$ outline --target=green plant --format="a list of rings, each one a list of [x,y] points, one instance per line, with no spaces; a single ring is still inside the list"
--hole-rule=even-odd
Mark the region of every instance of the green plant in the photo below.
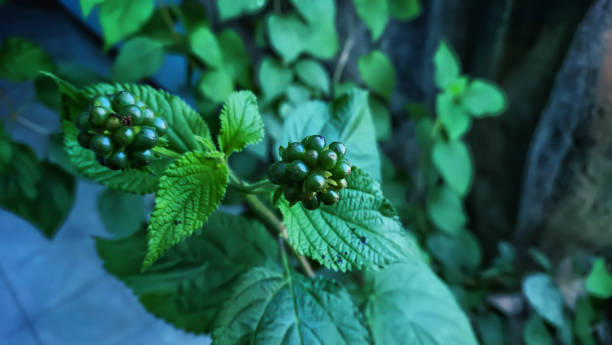
[[[392,59],[379,46],[356,59],[357,80],[347,80],[343,75],[356,38],[351,31],[342,43],[335,28],[337,9],[334,0],[282,1],[217,0],[218,18],[207,12],[198,1],[188,0],[166,4],[162,1],[80,0],[85,17],[97,7],[106,51],[121,42],[111,75],[114,82],[101,82],[98,76],[87,78],[55,62],[36,44],[14,36],[4,41],[0,53],[0,78],[17,82],[34,81],[37,101],[59,111],[62,132],[51,137],[48,157],[40,161],[28,146],[13,141],[0,130],[0,205],[35,224],[46,236],[52,237],[68,215],[74,200],[74,174],[107,186],[98,201],[99,213],[113,238],[96,238],[96,247],[107,271],[129,286],[149,312],[188,332],[211,334],[215,344],[478,344],[504,344],[514,319],[500,316],[486,298],[500,292],[524,295],[530,309],[520,321],[526,345],[551,344],[555,338],[567,345],[575,338],[585,344],[595,344],[592,327],[604,315],[600,300],[611,298],[610,275],[602,258],[579,274],[587,291],[571,310],[566,306],[551,263],[544,254],[534,249],[529,254],[540,273],[519,270],[513,246],[499,240],[499,253],[485,261],[478,238],[467,228],[470,224],[465,202],[476,174],[466,137],[474,120],[501,115],[508,105],[503,90],[489,80],[473,79],[463,73],[459,59],[447,42],[440,42],[433,57],[437,94],[432,112],[425,104],[407,103],[408,119],[395,116],[393,121],[411,121],[420,150],[420,161],[415,178],[377,148],[396,137],[389,109],[398,82]],[[410,21],[422,12],[419,0],[353,1],[355,9],[376,42],[391,18]],[[168,52],[186,60],[185,99],[193,98],[193,107],[176,95],[137,81],[154,76]],[[140,195],[155,193],[155,205],[150,215]],[[238,18],[249,30],[234,30]],[[21,114],[16,109],[11,116],[18,122]]]

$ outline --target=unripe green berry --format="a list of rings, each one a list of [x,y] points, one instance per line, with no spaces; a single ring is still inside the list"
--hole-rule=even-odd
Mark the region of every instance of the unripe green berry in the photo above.
[[[278,185],[283,184],[288,182],[287,163],[281,161],[275,163],[270,166],[267,172],[268,177],[271,182]]]
[[[108,136],[101,134],[97,134],[92,137],[90,144],[90,148],[99,156],[105,157],[113,151],[114,146],[112,140]]]
[[[143,118],[141,110],[136,106],[134,105],[129,105],[124,107],[123,107],[120,112],[122,116],[131,118],[132,124],[133,125],[141,125],[143,122]]]
[[[121,120],[119,117],[111,115],[107,120],[105,124],[105,128],[111,132],[116,130],[122,126]]]
[[[326,142],[324,137],[320,135],[314,135],[310,136],[305,139],[305,143],[304,145],[306,149],[319,151],[320,152],[325,148]]]
[[[104,127],[106,122],[110,115],[109,111],[104,108],[100,107],[95,107],[90,110],[89,115],[89,121],[92,126],[96,128],[100,128]]]
[[[350,163],[346,160],[342,160],[341,162],[338,162],[331,172],[334,179],[341,179],[345,178],[350,175],[351,171],[351,167]]]
[[[288,171],[290,178],[294,181],[299,182],[304,180],[307,176],[309,172],[309,170],[307,166],[303,162],[299,160],[295,160],[289,164],[287,171]]]
[[[311,172],[305,180],[304,183],[304,190],[308,192],[319,192],[323,190],[326,184],[325,177],[322,175],[316,172]]]
[[[125,152],[121,151],[117,151],[110,155],[106,160],[106,166],[113,170],[117,170],[124,169],[127,167],[128,163],[128,158]]]
[[[97,107],[101,107],[106,109],[109,111],[111,110],[112,106],[111,107],[111,102],[108,97],[104,96],[97,96],[93,98],[92,98],[90,102],[90,107],[92,108]]]
[[[346,179],[343,178],[343,179],[336,180],[337,186],[334,188],[337,190],[341,190],[347,187],[348,184]]]
[[[288,163],[297,160],[301,160],[304,152],[305,151],[303,145],[298,142],[293,142],[288,145],[288,146],[282,153],[282,157],[284,161]]]
[[[283,193],[287,201],[292,202],[297,202],[301,200],[302,196],[302,189],[300,185],[298,184],[290,184],[292,185],[288,185]]]
[[[141,127],[140,132],[136,136],[132,144],[132,148],[136,150],[143,150],[153,148],[157,144],[158,138],[156,130],[150,127]]]
[[[166,134],[168,130],[168,128],[166,120],[160,117],[155,117],[153,121],[153,122],[152,126],[156,129],[159,136],[162,136]]]
[[[318,162],[319,155],[318,151],[314,150],[308,150],[304,152],[302,160],[310,167],[313,168],[317,166]]]
[[[77,139],[78,142],[81,147],[89,149],[90,147],[92,137],[93,136],[88,133],[83,131],[78,134]]]
[[[144,107],[146,108],[141,108],[142,118],[142,124],[148,126],[154,126],[154,121],[156,117],[153,111],[149,108]]]
[[[113,108],[117,111],[119,111],[124,107],[128,105],[133,105],[137,102],[136,101],[135,97],[130,93],[126,91],[120,91],[113,96],[112,104]]]
[[[336,152],[329,150],[325,150],[327,151],[323,151],[319,158],[319,167],[325,170],[329,170],[333,169],[336,165],[338,161],[338,156]]]
[[[135,130],[129,127],[121,127],[115,131],[113,135],[113,139],[118,146],[123,147],[129,146],[134,140],[136,136]]]
[[[341,159],[345,156],[346,152],[346,147],[343,143],[339,142],[334,142],[329,145],[329,149],[337,153],[339,159]]]
[[[316,196],[314,196],[314,197],[310,199],[306,199],[302,200],[302,204],[305,209],[310,210],[314,210],[320,207],[320,202]]]
[[[326,205],[332,205],[338,202],[340,197],[338,192],[332,189],[330,189],[324,192],[318,193],[318,199]]]
[[[79,114],[75,122],[77,128],[81,130],[81,131],[85,131],[89,130],[91,126],[89,123],[89,114],[88,112],[84,112]]]
[[[154,156],[153,151],[148,149],[145,149],[147,150],[132,152],[131,157],[138,165],[143,166],[149,165],[153,160]]]

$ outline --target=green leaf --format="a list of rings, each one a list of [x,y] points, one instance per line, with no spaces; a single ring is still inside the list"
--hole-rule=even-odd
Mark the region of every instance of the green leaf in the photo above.
[[[375,181],[361,169],[355,167],[347,180],[349,186],[340,193],[340,202],[331,206],[323,206],[313,211],[307,211],[300,203],[290,207],[284,198],[279,205],[288,234],[290,244],[301,254],[311,257],[326,267],[336,270],[344,271],[372,266],[379,266],[403,260],[413,260],[418,256],[416,247],[402,225],[391,204],[383,195],[379,183]]]
[[[224,104],[220,117],[221,123],[221,129],[218,138],[219,147],[227,156],[234,152],[240,151],[250,144],[255,144],[264,138],[264,132],[263,121],[259,113],[256,96],[251,91],[240,91],[230,95],[228,99]]]
[[[388,0],[389,10],[390,14],[395,18],[401,20],[409,20],[413,19],[417,17],[421,14],[422,10],[420,0]]]
[[[280,63],[271,58],[267,57],[262,60],[259,70],[259,83],[262,89],[266,99],[273,99],[285,92],[293,79],[293,73],[291,69],[287,68]]]
[[[524,329],[524,340],[526,345],[553,345],[553,339],[549,333],[543,321],[537,315],[533,315],[527,322]]]
[[[541,273],[535,273],[537,274],[532,274],[525,278],[522,285],[523,292],[529,303],[536,311],[540,316],[552,324],[558,327],[563,327],[564,323],[563,314],[563,296],[549,275]]]
[[[316,61],[311,59],[305,59],[296,63],[295,68],[297,76],[303,83],[312,88],[320,91],[325,95],[329,94],[330,83],[328,74],[324,67]]]
[[[584,296],[578,299],[575,309],[575,315],[574,328],[576,335],[579,340],[581,345],[597,345],[593,335],[593,323],[597,320],[597,315],[588,297]]]
[[[80,4],[82,9],[83,15],[85,18],[89,16],[93,10],[98,4],[102,3],[107,0],[80,0]]]
[[[37,45],[25,39],[18,37],[9,37],[4,40],[0,50],[0,78],[19,82],[29,80],[34,78],[38,75],[39,71],[52,71],[56,68],[50,57]]]
[[[223,304],[232,294],[231,288],[242,273],[255,266],[266,266],[275,267],[278,256],[278,245],[261,223],[238,216],[215,212],[210,217],[203,230],[172,248],[146,272],[141,273],[140,269],[146,250],[146,235],[144,231],[140,231],[128,238],[115,240],[96,238],[96,245],[99,256],[103,259],[105,269],[130,287],[148,311],[178,328],[197,333],[211,333],[213,322],[220,311]]]
[[[223,67],[232,77],[234,81],[244,88],[252,88],[251,73],[251,61],[241,37],[237,32],[231,29],[226,29],[217,36],[218,43],[223,55]]]
[[[148,105],[157,114],[164,118],[168,123],[168,132],[166,136],[169,142],[169,148],[180,153],[197,150],[206,151],[210,145],[204,144],[194,136],[202,137],[212,143],[212,139],[207,125],[198,113],[189,106],[179,97],[170,94],[162,90],[157,90],[147,85],[123,83],[116,83],[114,84],[96,84],[84,89],[85,95],[89,98],[95,95],[106,94],[112,94],[122,90],[128,91]]]
[[[420,263],[412,262],[395,264],[378,271],[367,271],[364,280],[371,293],[368,299],[365,312],[373,337],[375,345],[403,345],[408,344],[431,345],[478,345],[477,341],[471,328],[468,319],[456,302],[450,291],[435,275],[428,267]]]
[[[386,105],[379,101],[374,97],[370,95],[369,100],[369,107],[371,111],[373,122],[376,132],[376,136],[378,140],[385,141],[391,138],[392,133],[391,124],[391,117],[388,110]]]
[[[446,277],[461,278],[460,274],[467,275],[475,272],[481,261],[481,250],[477,239],[467,230],[460,229],[454,236],[449,236],[445,234],[436,233],[427,237],[427,247],[432,256],[436,258],[443,266]]]
[[[331,106],[319,101],[307,102],[295,108],[288,116],[283,124],[283,128],[278,145],[284,145],[292,141],[299,141],[309,135],[319,134],[325,137],[328,142],[339,141],[343,142],[347,148],[347,159],[357,166],[369,173],[375,180],[380,181],[381,177],[380,166],[380,157],[377,149],[376,134],[368,104],[368,93],[360,90],[354,90],[347,95],[341,97],[332,103]]]
[[[382,34],[387,24],[389,17],[388,0],[353,0],[357,13],[359,16],[365,23],[371,32],[373,41],[378,39]]]
[[[163,44],[159,41],[153,40],[146,37],[136,37],[127,41],[120,49],[112,71],[113,79],[120,81],[136,81],[151,76],[156,73],[163,63],[164,55]]]
[[[466,111],[475,117],[492,116],[498,115],[504,111],[506,107],[506,100],[503,91],[496,85],[490,82],[482,80],[473,80],[467,87],[462,97],[463,105]]]
[[[0,173],[0,207],[5,209],[24,219],[38,228],[45,237],[49,238],[53,237],[69,215],[74,203],[76,188],[74,178],[59,167],[46,161],[39,163],[34,154],[28,147],[22,144],[13,144],[13,159],[9,167]]]
[[[469,129],[471,125],[471,118],[460,104],[455,101],[455,96],[450,93],[441,93],[436,98],[436,111],[439,117],[439,119],[451,140],[456,140],[462,137]]]
[[[243,276],[236,285],[232,296],[225,304],[217,320],[215,329],[212,335],[215,345],[265,345],[272,344],[287,345],[294,344],[365,345],[370,344],[368,332],[360,321],[360,316],[349,295],[340,285],[329,279],[319,278],[308,280],[299,275],[288,272],[286,274],[265,268],[254,268]]]
[[[187,153],[168,167],[161,178],[156,196],[155,206],[148,228],[148,250],[143,265],[143,269],[147,269],[162,255],[169,249],[202,227],[210,215],[216,210],[224,196],[227,184],[228,168],[221,153],[206,153],[196,151]]]
[[[201,59],[208,65],[211,67],[221,68],[224,63],[223,59],[223,55],[217,39],[208,26],[204,25],[201,25],[189,33],[189,44],[193,53]]]
[[[612,275],[608,271],[604,259],[601,258],[594,261],[591,271],[588,276],[586,282],[586,288],[589,293],[594,296],[601,298],[607,299],[612,297]]]
[[[461,72],[461,68],[459,60],[456,54],[445,41],[441,41],[434,55],[434,63],[435,71],[434,76],[435,84],[441,89],[445,89],[451,85],[459,76]]]
[[[461,200],[458,194],[452,189],[446,185],[442,185],[431,192],[427,200],[427,213],[434,224],[443,231],[451,235],[457,235],[467,221],[467,217]]]
[[[140,229],[145,219],[145,207],[143,199],[141,196],[119,192],[111,189],[107,189],[99,195],[97,204],[98,212],[107,231],[118,238],[122,238],[130,236]]]
[[[288,63],[294,61],[301,53],[307,53],[321,59],[327,59],[333,57],[337,52],[339,47],[337,33],[335,27],[335,16],[336,8],[333,0],[304,1],[296,0],[291,0],[293,5],[304,19],[304,23],[296,14],[291,14],[283,16],[275,15],[271,15],[268,19],[267,25],[270,42],[273,48],[282,58],[284,62]]]
[[[474,319],[479,336],[483,345],[506,345],[508,337],[507,330],[505,326],[507,321],[503,319],[494,312],[488,312],[485,314],[479,315],[475,315]]]
[[[461,141],[455,141],[445,142],[438,139],[433,148],[432,157],[434,164],[447,184],[452,188],[461,196],[467,195],[472,179],[472,165],[469,151],[466,145]]]
[[[267,0],[233,0],[229,1],[225,0],[217,0],[217,6],[219,11],[220,17],[222,21],[241,16],[241,15],[246,14],[254,13],[260,10],[266,6]]]
[[[382,51],[375,50],[361,57],[358,62],[358,69],[361,77],[365,83],[373,92],[378,94],[386,99],[389,99],[395,88],[395,70],[389,58]]]
[[[105,0],[100,6],[99,16],[105,41],[104,45],[106,50],[121,40],[137,31],[146,23],[153,13],[154,7],[154,0],[133,0],[129,1],[121,0]]]
[[[198,86],[200,92],[215,103],[221,103],[227,99],[234,89],[232,78],[225,70],[208,69],[203,74]]]

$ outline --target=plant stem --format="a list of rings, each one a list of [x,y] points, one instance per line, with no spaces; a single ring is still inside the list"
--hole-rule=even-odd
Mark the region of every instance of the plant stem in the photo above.
[[[349,56],[355,41],[355,36],[353,32],[351,32],[344,45],[342,51],[335,69],[333,75],[333,85],[337,84],[340,80],[343,71],[348,61]]]
[[[270,226],[277,230],[282,239],[288,242],[288,238],[287,229],[279,218],[256,196],[252,194],[247,194],[245,197],[247,202],[258,215]],[[295,248],[291,247],[298,259],[305,273],[311,278],[315,277],[315,273],[307,259],[296,252]]]
[[[174,151],[167,149],[163,147],[157,147],[157,146],[153,148],[153,151],[162,155],[173,158],[177,158],[177,159],[181,157],[181,154],[178,153]]]

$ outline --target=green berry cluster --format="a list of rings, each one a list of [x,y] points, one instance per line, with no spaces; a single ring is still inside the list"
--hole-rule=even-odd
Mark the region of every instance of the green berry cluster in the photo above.
[[[328,205],[333,205],[339,201],[339,192],[347,186],[346,178],[351,174],[351,163],[345,159],[346,147],[342,142],[334,142],[327,146],[325,138],[320,135],[313,135],[305,138],[300,142],[290,142],[286,148],[280,146],[279,150],[282,160],[271,165],[267,173],[270,181],[278,186],[277,194],[282,192],[291,205],[301,201],[302,205],[309,210],[313,210],[319,207],[321,203]]]
[[[80,114],[76,120],[76,125],[80,132],[77,139],[81,147],[93,150],[99,163],[114,170],[143,167],[149,165],[154,157],[153,148],[159,143],[159,138],[167,132],[167,122],[159,116],[143,102],[127,91],[121,91],[114,94],[96,96],[91,99],[88,111]]]

